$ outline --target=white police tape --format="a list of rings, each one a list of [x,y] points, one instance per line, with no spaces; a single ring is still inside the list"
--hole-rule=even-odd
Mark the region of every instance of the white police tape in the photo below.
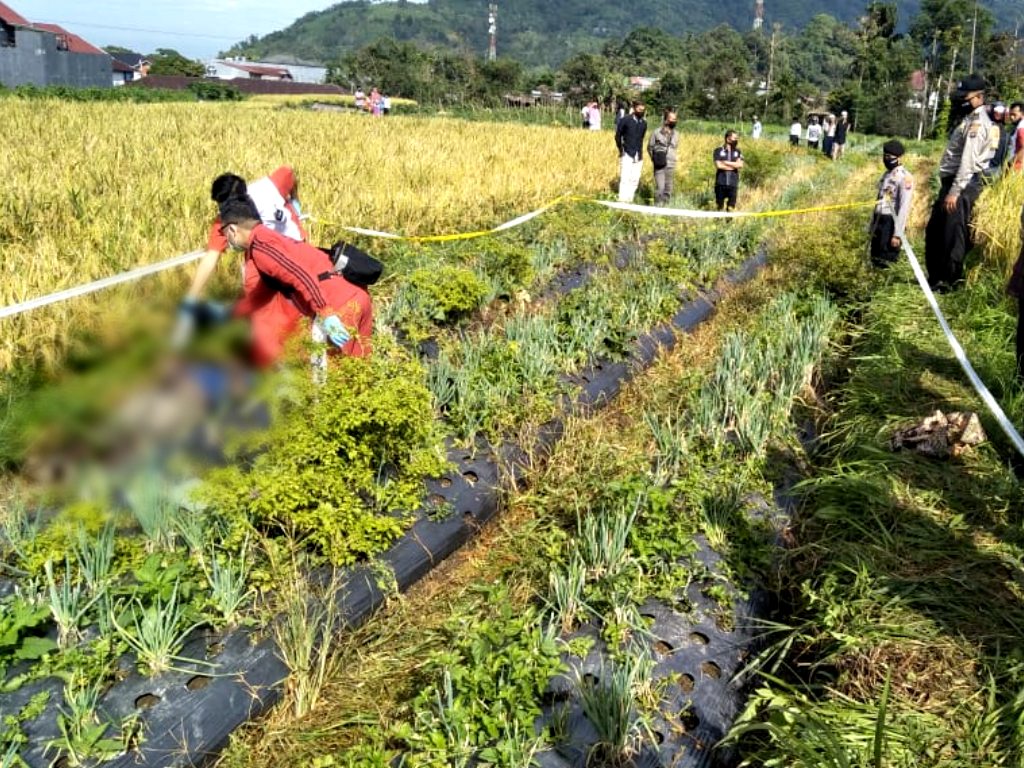
[[[1024,439],[1009,420],[997,401],[977,374],[948,324],[939,306],[918,260],[911,246],[904,240],[903,247],[919,284],[938,321],[955,356],[974,388],[1018,452],[1024,457]]]
[[[123,273],[19,303],[0,308],[0,319],[16,315],[52,304],[89,294],[106,288],[131,281],[195,261],[203,256],[204,251],[193,251],[166,260],[134,269]]]

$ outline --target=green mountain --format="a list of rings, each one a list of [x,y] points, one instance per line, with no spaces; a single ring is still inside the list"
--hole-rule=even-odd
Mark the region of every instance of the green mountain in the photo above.
[[[620,39],[637,26],[657,26],[674,35],[699,32],[725,23],[743,32],[752,28],[755,0],[498,0],[498,53],[531,66],[556,65],[576,53],[597,51],[609,40]],[[324,11],[307,14],[283,30],[240,43],[226,53],[257,59],[289,56],[330,62],[383,36],[483,54],[488,44],[488,0],[447,0],[376,2],[361,1],[340,3]],[[766,26],[779,22],[788,30],[804,26],[815,14],[826,13],[849,23],[862,16],[867,0],[765,0]],[[981,4],[994,15],[998,27],[1013,29],[1014,22],[1023,15],[1020,0],[983,0]],[[899,0],[900,27],[905,27],[919,8],[921,0]]]

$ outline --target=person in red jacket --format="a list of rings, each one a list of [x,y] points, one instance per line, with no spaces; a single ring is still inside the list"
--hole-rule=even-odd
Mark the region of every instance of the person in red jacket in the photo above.
[[[308,236],[301,222],[301,210],[298,199],[298,180],[291,166],[281,166],[272,173],[247,186],[245,180],[235,174],[225,173],[213,180],[210,198],[220,206],[229,199],[248,195],[255,204],[261,221],[277,232],[293,240],[308,242]],[[279,358],[282,350],[274,340],[285,338],[295,330],[302,315],[284,295],[276,296],[252,309],[247,305],[236,306],[233,315],[248,315],[252,329],[251,359],[257,366],[266,367]],[[195,315],[202,293],[215,270],[221,254],[229,249],[228,243],[222,232],[222,223],[218,217],[211,226],[204,256],[200,261],[190,289],[182,303],[172,341],[174,348],[183,348],[191,336],[195,322]],[[226,318],[231,312],[208,302],[205,309]],[[243,286],[260,277],[243,268]]]
[[[301,315],[314,320],[314,337],[319,332],[342,354],[360,357],[369,355],[373,320],[371,299],[366,289],[351,283],[339,274],[326,253],[308,244],[291,240],[262,223],[253,202],[247,198],[234,198],[221,205],[220,217],[222,233],[232,248],[245,252],[245,276],[244,295],[236,310],[237,314],[252,313],[254,317],[269,304],[282,298],[291,303]],[[254,326],[254,342],[263,349],[277,352],[270,363],[279,358],[288,339],[294,335],[296,328],[264,325],[258,329]],[[258,332],[263,338],[255,338]]]

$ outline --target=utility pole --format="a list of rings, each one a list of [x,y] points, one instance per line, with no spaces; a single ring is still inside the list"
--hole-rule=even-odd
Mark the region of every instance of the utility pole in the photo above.
[[[770,47],[769,68],[766,82],[765,105],[764,113],[766,121],[768,117],[769,102],[773,78],[774,59],[774,55],[776,39],[776,35],[779,30],[779,22],[773,23],[772,34],[770,41]]]
[[[488,24],[489,43],[488,56],[488,61],[495,61],[497,56],[497,15],[498,7],[496,3],[489,3]]]
[[[971,45],[969,67],[968,72],[972,74],[975,70],[975,48],[977,27],[978,11],[978,0],[975,0],[974,14],[973,16]]]

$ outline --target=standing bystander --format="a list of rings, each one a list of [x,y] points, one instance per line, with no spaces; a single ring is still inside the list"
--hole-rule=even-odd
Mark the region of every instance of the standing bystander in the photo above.
[[[877,199],[871,223],[870,257],[873,265],[884,268],[897,261],[905,236],[905,230],[913,195],[913,177],[902,164],[901,159],[905,152],[904,146],[897,140],[890,140],[883,145],[883,165],[887,169],[879,183]]]
[[[822,134],[822,130],[817,117],[811,117],[806,133],[807,147],[813,150],[818,150],[820,139]]]
[[[642,170],[644,142],[647,129],[647,124],[644,118],[646,108],[642,101],[634,101],[631,112],[620,121],[616,129],[615,140],[620,159],[620,175],[618,196],[619,202],[632,202],[638,187]]]
[[[756,140],[761,138],[763,129],[762,123],[760,121],[757,115],[754,115],[751,130],[751,138]]]
[[[799,146],[800,141],[803,131],[802,124],[799,118],[795,118],[791,124],[789,132],[789,140],[791,146]]]
[[[655,200],[657,204],[667,203],[671,197],[673,190],[679,135],[676,130],[677,118],[677,113],[669,108],[664,111],[662,126],[651,134],[648,144],[648,153],[652,161],[656,191]]]
[[[1009,113],[1010,127],[1011,132],[1007,152],[1007,162],[1010,168],[1018,172],[1024,171],[1024,103],[1018,101],[1011,104]]]
[[[958,84],[956,99],[960,100],[958,107],[968,113],[952,131],[939,165],[940,189],[926,227],[925,252],[929,284],[934,290],[947,291],[962,281],[964,258],[970,247],[969,221],[973,205],[980,193],[982,177],[995,151],[998,138],[984,104],[986,84],[982,77],[973,73]]]
[[[832,150],[832,159],[837,160],[841,158],[844,152],[850,125],[848,118],[848,114],[845,110],[840,113],[839,118],[835,126],[835,131]]]
[[[723,146],[714,150],[713,159],[716,170],[715,185],[716,206],[718,210],[732,210],[736,208],[739,180],[739,172],[744,166],[743,158],[738,146],[738,135],[736,131],[730,130],[725,133]]]

